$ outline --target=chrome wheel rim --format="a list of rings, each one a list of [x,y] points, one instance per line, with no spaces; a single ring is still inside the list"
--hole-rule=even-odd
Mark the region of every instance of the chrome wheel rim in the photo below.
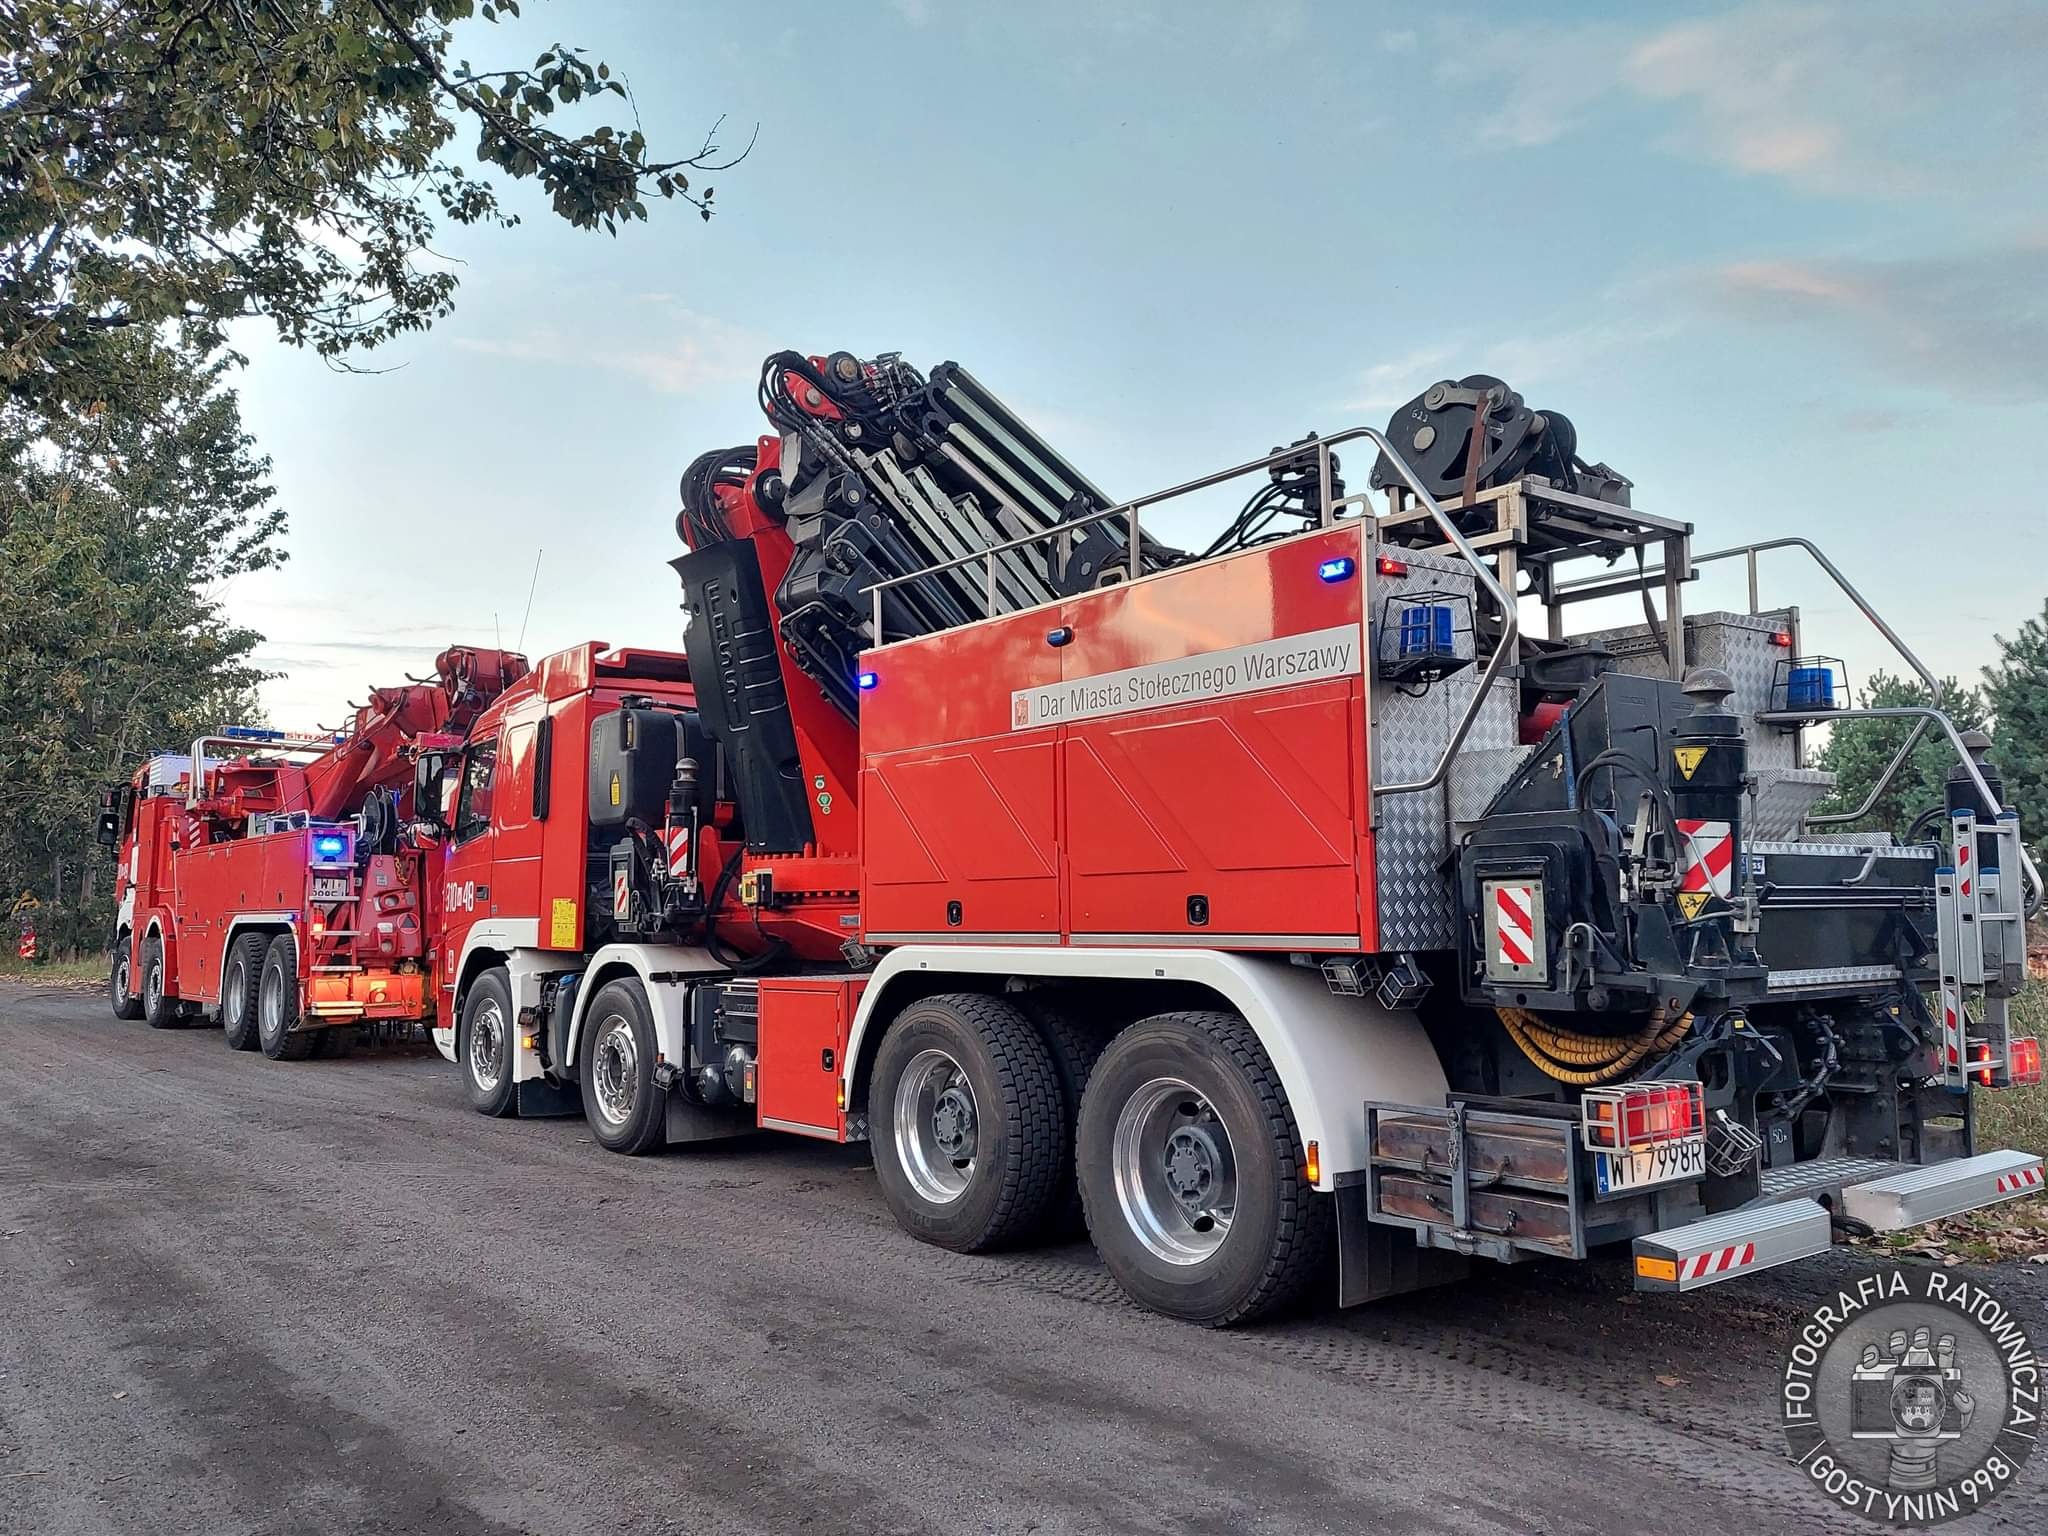
[[[978,1109],[969,1080],[958,1062],[943,1050],[928,1048],[914,1055],[897,1085],[892,1115],[898,1163],[917,1196],[933,1204],[946,1205],[962,1196],[973,1179],[978,1149]]]
[[[1235,1210],[1236,1178],[1234,1152],[1227,1132],[1212,1104],[1185,1080],[1162,1076],[1139,1086],[1120,1111],[1112,1138],[1112,1164],[1117,1196],[1127,1225],[1153,1257],[1177,1266],[1195,1265],[1214,1255],[1226,1242]]]
[[[125,1000],[129,995],[130,960],[125,950],[115,959],[114,980],[114,989],[118,998]]]
[[[638,1091],[637,1074],[638,1057],[637,1044],[629,1021],[619,1014],[611,1014],[602,1021],[591,1058],[591,1087],[599,1115],[610,1126],[623,1126],[631,1117]]]
[[[248,987],[247,982],[246,966],[239,961],[230,965],[226,981],[223,1015],[224,1021],[231,1026],[239,1025],[245,1014]]]
[[[470,1071],[479,1088],[488,1093],[495,1090],[502,1077],[501,1047],[506,1034],[503,1014],[496,1000],[488,998],[481,1003],[471,1021],[468,1056]]]
[[[143,986],[143,1000],[146,1011],[153,1013],[160,1007],[163,996],[163,983],[162,966],[160,962],[146,965]]]
[[[258,1000],[259,1030],[265,1037],[279,1038],[284,1032],[283,1003],[283,979],[281,971],[267,966],[259,983]]]

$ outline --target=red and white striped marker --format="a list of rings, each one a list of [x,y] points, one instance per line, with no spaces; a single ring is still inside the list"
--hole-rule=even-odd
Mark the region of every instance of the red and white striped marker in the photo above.
[[[2024,1193],[2042,1187],[2044,1178],[2041,1165],[2037,1164],[2030,1167],[2022,1168],[2000,1176],[1996,1182],[1996,1190],[2001,1195]]]
[[[1523,966],[1531,965],[1534,951],[1533,922],[1535,886],[1502,884],[1494,887],[1497,911],[1496,934],[1496,961],[1502,965]]]
[[[1685,867],[1680,888],[1683,892],[1708,892],[1726,900],[1732,894],[1733,826],[1729,821],[1680,818],[1677,824],[1685,843]]]
[[[1698,1279],[1710,1273],[1719,1274],[1739,1270],[1751,1264],[1755,1257],[1755,1244],[1751,1242],[1707,1251],[1698,1255],[1689,1262],[1684,1272],[1687,1279]]]
[[[688,828],[668,828],[663,832],[667,853],[668,872],[673,876],[680,876],[687,873],[690,833]]]

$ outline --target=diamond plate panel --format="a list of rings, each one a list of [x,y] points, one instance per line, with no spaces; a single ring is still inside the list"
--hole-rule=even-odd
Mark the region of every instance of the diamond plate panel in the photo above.
[[[1685,618],[1687,667],[1716,667],[1726,672],[1736,687],[1729,706],[1743,721],[1750,771],[1781,770],[1790,772],[1799,768],[1799,737],[1794,731],[1756,725],[1752,717],[1769,708],[1777,663],[1790,654],[1770,639],[1789,623],[1788,612],[1753,615],[1714,611]],[[1602,644],[1615,654],[1617,670],[1645,676],[1668,676],[1668,664],[1664,651],[1646,625],[1638,625],[1572,637],[1575,643]]]
[[[1748,843],[1755,839],[1789,839],[1798,837],[1807,812],[1836,787],[1836,775],[1820,769],[1766,768],[1755,772],[1757,790],[1751,801],[1744,841]]]
[[[1517,745],[1516,683],[1504,678],[1494,685],[1443,784],[1428,792],[1382,798],[1376,801],[1375,843],[1380,945],[1382,949],[1453,949],[1456,939],[1454,877],[1445,864],[1452,847],[1449,823],[1454,815],[1477,816],[1527,751]],[[1418,697],[1378,680],[1377,671],[1370,681],[1372,779],[1375,785],[1413,780],[1430,773],[1475,690],[1478,669],[1473,666],[1436,683]],[[1430,591],[1454,593],[1472,600],[1477,582],[1461,561],[1405,549],[1399,556],[1411,569],[1407,577],[1376,577],[1373,593],[1374,657],[1380,655],[1380,620],[1388,600]],[[1458,636],[1461,652],[1469,655],[1470,635]]]

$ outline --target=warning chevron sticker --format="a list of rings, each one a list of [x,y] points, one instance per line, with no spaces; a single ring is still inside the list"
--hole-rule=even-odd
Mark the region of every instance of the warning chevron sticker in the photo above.
[[[1679,887],[1681,907],[1691,919],[1705,906],[1709,897],[1729,898],[1732,891],[1733,848],[1732,825],[1729,821],[1679,818],[1677,825],[1684,840],[1685,863]],[[1686,902],[1687,895],[1698,897],[1696,902]]]
[[[1535,886],[1501,884],[1495,888],[1496,908],[1496,963],[1504,966],[1523,967],[1531,964],[1534,956],[1534,912],[1536,896]]]

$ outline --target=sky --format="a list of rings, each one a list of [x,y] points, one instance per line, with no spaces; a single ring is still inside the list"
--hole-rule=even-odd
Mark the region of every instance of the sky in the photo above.
[[[960,360],[1111,494],[1133,496],[1247,459],[1307,432],[1377,424],[1436,379],[1488,371],[1577,423],[1581,452],[1630,476],[1639,509],[1693,521],[1700,552],[1797,532],[1821,544],[1934,668],[1969,680],[2048,594],[2048,482],[2031,459],[2048,423],[2048,142],[2038,108],[2048,3],[1843,0],[1810,4],[1437,4],[1090,0],[687,4],[637,0],[530,0],[520,23],[462,27],[454,51],[483,68],[569,41],[624,75],[655,153],[755,140],[743,162],[715,176],[717,218],[667,204],[614,239],[560,225],[529,186],[506,190],[518,228],[445,230],[437,245],[462,276],[454,315],[343,374],[244,325],[243,408],[291,517],[288,564],[229,584],[228,613],[262,633],[269,724],[332,725],[367,687],[424,671],[444,643],[518,643],[533,657],[590,639],[678,648],[676,482],[690,458],[762,432],[753,381],[770,350],[900,352],[923,367]],[[1765,557],[1764,601],[1801,604],[1807,649],[1844,657],[1854,681],[1900,664],[1826,582],[1790,553]],[[1737,562],[1688,588],[1689,611],[1746,603]],[[1159,525],[1166,537],[1207,541],[1227,510],[1214,502]]]

